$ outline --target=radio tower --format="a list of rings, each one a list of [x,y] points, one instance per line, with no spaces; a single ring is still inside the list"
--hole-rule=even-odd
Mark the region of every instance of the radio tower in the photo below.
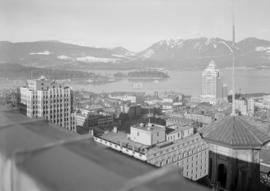
[[[234,1],[232,0],[232,8],[231,6],[232,10],[232,114],[230,115],[234,116],[236,115],[235,110],[235,23],[234,6]]]

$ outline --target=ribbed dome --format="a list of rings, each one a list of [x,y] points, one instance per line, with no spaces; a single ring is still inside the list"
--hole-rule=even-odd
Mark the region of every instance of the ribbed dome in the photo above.
[[[270,137],[265,133],[258,129],[257,126],[251,125],[244,117],[240,116],[229,116],[224,119],[213,123],[204,129],[202,131],[202,135],[206,141],[213,142],[211,143],[216,143],[238,149],[256,148],[260,148],[265,144],[270,141]]]

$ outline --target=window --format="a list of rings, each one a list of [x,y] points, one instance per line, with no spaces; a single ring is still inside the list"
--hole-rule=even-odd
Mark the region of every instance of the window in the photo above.
[[[138,137],[140,135],[138,131],[137,134]]]

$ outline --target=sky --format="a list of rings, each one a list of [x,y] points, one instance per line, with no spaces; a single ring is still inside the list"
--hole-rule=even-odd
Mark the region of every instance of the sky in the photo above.
[[[204,36],[209,38],[216,37],[223,38],[227,40],[231,39],[231,7],[233,1],[235,13],[236,31],[236,40],[238,41],[248,37],[255,37],[267,40],[270,40],[270,0],[0,0],[0,40],[16,42],[25,41],[52,40],[57,40],[65,42],[97,47],[106,47],[110,48],[120,46],[124,47],[132,51],[140,51],[148,47],[152,44],[160,40],[174,38],[184,39]]]

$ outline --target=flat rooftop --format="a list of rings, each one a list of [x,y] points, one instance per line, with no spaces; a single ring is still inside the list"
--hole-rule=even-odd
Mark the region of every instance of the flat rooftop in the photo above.
[[[192,126],[185,125],[187,126],[180,126],[180,127],[176,125],[169,125],[171,126],[167,126],[166,129],[166,134],[174,133],[177,132],[190,129],[194,129],[193,128]]]
[[[135,149],[141,148],[140,149],[148,148],[149,146],[141,144],[142,143],[135,142],[129,139],[128,138],[128,134],[127,134],[124,132],[118,131],[117,133],[111,132],[106,133],[101,136],[101,138],[114,143],[119,144],[120,144],[121,142],[122,146],[127,147],[131,149],[134,147],[135,147]]]
[[[87,191],[91,190],[100,191],[111,191],[118,190],[124,186],[126,182],[134,178],[156,170],[156,168],[147,164],[125,155],[102,146],[90,140],[53,147],[37,151],[30,154],[20,154],[20,160],[16,161],[16,166],[19,171],[27,175],[33,179],[40,190],[75,191],[73,190]],[[6,158],[12,159],[12,153],[17,150],[26,149],[42,146],[46,144],[61,140],[67,140],[78,135],[64,131],[49,125],[44,120],[31,120],[15,111],[10,111],[3,109],[0,105],[0,154]],[[138,187],[132,190],[140,191],[162,191],[166,190],[175,191],[180,189],[193,191],[198,190],[211,190],[195,183],[187,180],[181,176],[178,172],[172,172],[146,184],[142,187]],[[23,190],[23,188],[17,188],[17,190]]]
[[[131,126],[131,127],[144,130],[147,131],[151,131],[155,129],[161,130],[165,130],[165,126],[155,124],[151,123],[147,123],[143,124],[144,123],[140,124],[139,124]]]

